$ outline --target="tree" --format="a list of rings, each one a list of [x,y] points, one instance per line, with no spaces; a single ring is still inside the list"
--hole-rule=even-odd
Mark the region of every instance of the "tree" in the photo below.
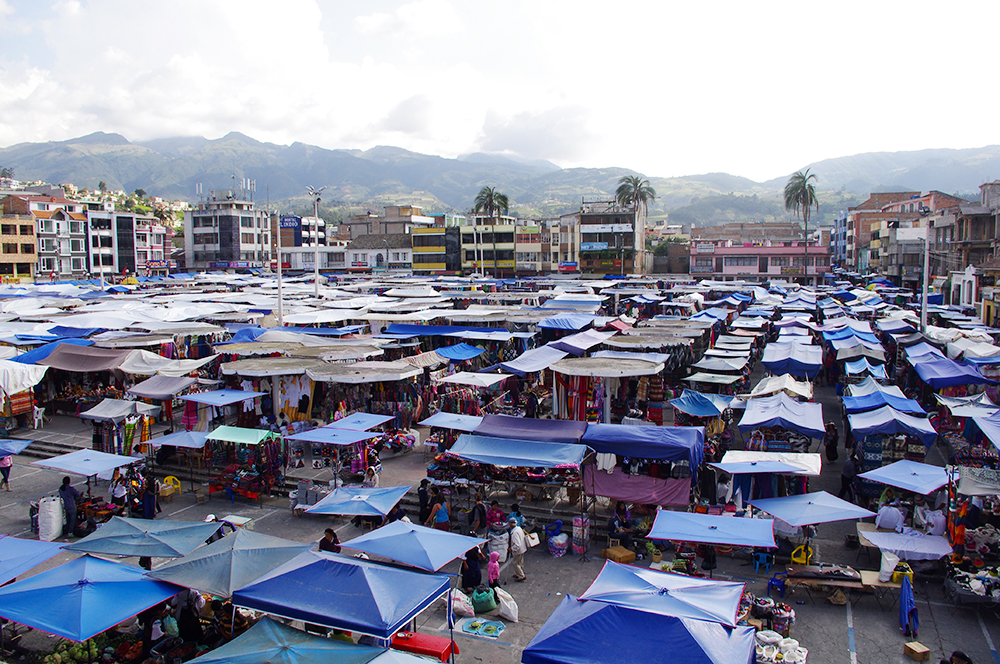
[[[509,200],[506,195],[497,191],[495,187],[484,186],[478,193],[474,201],[474,214],[483,214],[488,218],[492,220],[494,217],[498,217],[502,214],[507,214],[509,210]],[[496,224],[492,223],[493,229],[492,236],[494,268],[496,275],[498,268],[498,262],[496,254]]]
[[[623,207],[632,207],[635,212],[635,226],[634,233],[641,237],[645,235],[645,220],[648,209],[648,204],[656,199],[656,192],[647,179],[644,179],[637,175],[628,175],[619,179],[616,194],[616,201]],[[634,266],[636,273],[641,273],[644,257],[644,251],[640,251],[640,266]],[[645,246],[641,241],[637,246]]]
[[[147,194],[147,193],[144,189],[138,188],[134,191],[134,195],[141,201],[145,199]]]
[[[803,285],[808,282],[807,274],[808,254],[808,224],[811,208],[815,207],[819,211],[819,203],[813,182],[817,180],[816,175],[811,173],[807,170],[794,173],[789,179],[784,190],[784,199],[785,209],[801,217],[804,225]]]
[[[108,189],[106,182],[102,180],[102,181],[99,182],[98,187],[102,197],[106,196]]]
[[[14,179],[14,169],[11,167],[0,167],[0,178],[9,179]]]

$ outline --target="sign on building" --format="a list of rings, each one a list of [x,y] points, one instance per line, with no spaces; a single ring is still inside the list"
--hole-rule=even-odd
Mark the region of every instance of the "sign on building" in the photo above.
[[[715,253],[715,244],[708,242],[704,242],[702,243],[698,243],[695,245],[696,249],[696,253]]]

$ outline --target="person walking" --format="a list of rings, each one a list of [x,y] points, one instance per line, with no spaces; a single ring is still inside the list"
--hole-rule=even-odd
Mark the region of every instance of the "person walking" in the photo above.
[[[9,480],[10,473],[13,462],[12,455],[8,455],[0,458],[0,475],[2,475],[2,483],[5,487],[5,491],[11,491]]]
[[[475,502],[469,514],[469,523],[470,531],[473,536],[478,536],[485,533],[487,529],[487,511],[483,502],[483,497],[481,493],[475,493]]]
[[[66,529],[64,534],[67,538],[73,534],[75,530],[77,521],[77,501],[82,497],[81,493],[72,486],[70,477],[67,476],[63,478],[62,485],[59,490],[59,495],[62,500],[66,518]]]
[[[508,524],[510,528],[509,533],[509,551],[512,558],[513,572],[513,577],[515,581],[522,582],[526,580],[526,576],[524,568],[524,556],[527,550],[527,545],[526,536],[522,528],[517,525],[516,519],[510,517]]]
[[[418,519],[420,523],[425,523],[430,515],[431,508],[430,503],[429,480],[425,478],[421,480],[418,490],[418,500],[419,504]]]
[[[825,433],[823,441],[826,451],[827,460],[831,462],[836,461],[838,457],[839,432],[834,422],[826,422],[825,429]]]
[[[445,500],[443,495],[438,487],[432,487],[431,491],[432,495],[432,506],[429,516],[424,525],[428,527],[432,527],[439,530],[450,531],[450,518]]]
[[[841,474],[841,488],[838,494],[838,498],[850,500],[851,502],[855,502],[854,485],[857,475],[857,471],[855,454],[851,453],[845,461]]]

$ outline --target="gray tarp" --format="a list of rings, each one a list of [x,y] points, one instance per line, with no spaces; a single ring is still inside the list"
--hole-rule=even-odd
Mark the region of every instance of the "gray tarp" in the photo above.
[[[138,397],[159,400],[171,399],[197,381],[197,379],[189,377],[173,377],[156,375],[131,387],[127,392]]]

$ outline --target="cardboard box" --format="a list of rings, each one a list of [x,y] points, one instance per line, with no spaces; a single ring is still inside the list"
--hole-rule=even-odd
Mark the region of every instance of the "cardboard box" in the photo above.
[[[927,661],[930,657],[930,649],[918,642],[914,641],[915,642],[909,642],[904,645],[904,654],[910,658],[917,661]]]
[[[619,545],[608,549],[605,549],[602,554],[606,559],[625,564],[634,562],[637,554]]]
[[[753,627],[758,631],[762,631],[764,628],[763,621],[759,619],[753,618],[748,618],[746,622],[749,626]]]

